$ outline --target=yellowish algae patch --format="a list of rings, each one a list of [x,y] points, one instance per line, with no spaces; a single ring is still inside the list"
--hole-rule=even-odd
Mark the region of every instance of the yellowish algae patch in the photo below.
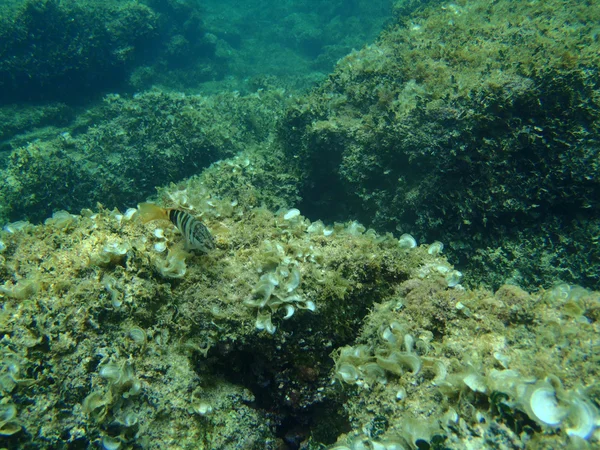
[[[466,441],[472,449],[510,443],[517,448],[592,448],[600,439],[598,334],[598,313],[600,294],[575,286],[561,285],[549,291],[531,295],[514,286],[505,285],[494,294],[487,291],[448,290],[443,286],[412,279],[400,284],[396,297],[377,305],[366,319],[355,345],[340,348],[333,353],[335,361],[334,380],[344,386],[352,385],[345,405],[356,432],[340,439],[335,449],[360,448],[420,448],[442,442],[450,448],[464,448]]]
[[[168,221],[143,225],[134,210],[84,210],[79,216],[60,211],[42,225],[10,224],[1,235],[0,292],[3,302],[0,320],[2,362],[0,366],[0,386],[7,409],[6,423],[19,445],[36,440],[97,442],[110,447],[136,443],[145,448],[161,448],[201,441],[204,448],[226,448],[238,436],[245,436],[248,448],[278,448],[267,410],[251,407],[255,397],[244,386],[226,380],[244,371],[239,361],[252,357],[262,360],[261,378],[279,380],[280,389],[269,393],[276,405],[298,411],[326,398],[332,361],[328,357],[332,349],[351,339],[371,304],[394,293],[396,285],[429,264],[445,264],[445,259],[429,255],[425,247],[403,249],[392,235],[381,236],[355,222],[328,226],[308,220],[296,210],[284,209],[274,213],[264,208],[248,207],[233,199],[215,197],[196,179],[185,185],[163,191],[166,205],[185,209],[203,221],[215,236],[217,248],[205,256],[183,251],[183,236]],[[156,243],[162,243],[165,251],[157,251]]]
[[[599,294],[566,284],[533,296],[511,285],[494,292],[464,289],[460,283],[462,275],[444,259],[442,243],[419,244],[410,236],[381,235],[355,222],[328,224],[310,221],[294,208],[274,212],[233,199],[217,197],[197,178],[160,192],[164,205],[185,209],[203,221],[215,237],[217,248],[204,256],[184,251],[183,236],[166,220],[142,225],[135,210],[85,210],[79,215],[58,212],[43,225],[11,224],[1,236],[0,271],[2,282],[0,387],[5,410],[4,433],[20,445],[37,440],[95,442],[111,448],[136,444],[144,448],[186,447],[229,448],[243,435],[245,448],[278,448],[282,441],[273,433],[278,422],[257,404],[257,395],[270,398],[271,408],[292,415],[306,414],[312,406],[329,401],[345,413],[352,431],[338,439],[338,448],[416,448],[422,442],[459,447],[469,440],[475,447],[495,439],[513,442],[515,447],[577,444],[584,447],[598,441],[598,340]],[[327,444],[346,430],[341,426]]]

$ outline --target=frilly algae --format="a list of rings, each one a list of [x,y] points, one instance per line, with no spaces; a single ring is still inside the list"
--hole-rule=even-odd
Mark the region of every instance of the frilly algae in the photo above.
[[[68,434],[73,439],[110,446],[138,445],[147,449],[204,441],[209,449],[230,446],[232,436],[244,436],[246,448],[276,448],[281,444],[272,429],[303,421],[318,413],[341,418],[338,424],[314,428],[315,439],[344,448],[413,448],[427,444],[460,447],[465,440],[488,439],[496,426],[520,446],[529,437],[545,443],[597,442],[598,362],[587,356],[598,318],[598,294],[578,287],[561,285],[533,296],[511,285],[494,292],[466,289],[447,278],[455,270],[440,253],[440,245],[402,246],[392,234],[380,235],[355,221],[328,225],[305,218],[298,209],[271,211],[213,195],[196,179],[165,193],[164,200],[183,203],[201,213],[215,234],[217,249],[206,255],[183,254],[180,234],[138,221],[136,214],[100,208],[77,215],[59,215],[45,224],[3,232],[0,326],[3,332],[0,388],[10,408],[5,431],[21,445],[32,444],[35,436],[57,444]],[[155,243],[164,241],[167,252],[156,252]],[[269,398],[268,410],[253,402]],[[178,270],[173,255],[178,256],[185,270]],[[35,287],[15,296],[27,284]],[[273,419],[272,409],[286,420]],[[73,412],[66,421],[64,408]]]
[[[443,284],[433,289],[431,284],[409,280],[399,289],[398,297],[378,305],[368,316],[354,346],[345,346],[332,353],[335,363],[332,378],[344,387],[349,398],[345,405],[355,430],[368,430],[378,417],[385,417],[387,425],[382,433],[344,436],[334,448],[415,448],[442,442],[451,448],[463,447],[460,440],[471,433],[467,430],[474,426],[482,440],[491,439],[494,427],[503,426],[513,442],[521,441],[519,448],[526,445],[528,438],[520,434],[525,429],[541,448],[558,445],[573,445],[586,448],[600,439],[598,371],[597,362],[589,360],[590,349],[578,341],[592,340],[597,331],[595,323],[581,313],[595,311],[599,305],[600,295],[576,286],[561,285],[533,297],[514,286],[505,286],[492,297],[485,291],[476,292],[447,290]],[[559,335],[578,336],[577,340],[540,340],[549,330]],[[470,314],[461,318],[450,311],[453,304],[469,305]],[[441,328],[428,320],[432,316],[447,323]],[[523,308],[538,319],[526,323]],[[422,310],[425,302],[430,302],[433,309]],[[561,332],[551,326],[561,322]],[[436,303],[450,307],[437,310]],[[447,303],[441,301],[445,296],[453,299]],[[423,432],[424,427],[435,432]]]
[[[25,433],[14,432],[22,444],[39,435],[47,442],[59,442],[66,432],[75,439],[111,446],[135,444],[151,448],[166,448],[174,442],[194,441],[199,433],[211,448],[221,448],[233,434],[247,436],[249,448],[264,448],[264,441],[276,448],[277,441],[266,421],[267,411],[247,408],[233,397],[227,400],[222,392],[239,392],[245,384],[256,389],[256,381],[241,379],[241,386],[226,383],[223,377],[235,377],[236,362],[259,357],[266,362],[257,377],[279,381],[290,388],[272,392],[264,388],[282,414],[302,415],[325,399],[331,363],[326,356],[358,326],[360,318],[373,303],[393,292],[396,279],[406,279],[430,258],[424,247],[403,251],[391,235],[381,236],[356,222],[328,226],[307,220],[298,210],[282,209],[276,213],[247,206],[235,199],[215,197],[193,179],[187,186],[169,191],[165,200],[199,210],[214,231],[218,247],[208,255],[184,254],[180,235],[172,229],[160,229],[154,224],[142,225],[134,211],[84,210],[82,214],[58,213],[41,226],[10,227],[2,236],[3,311],[0,324],[4,332],[4,364],[0,372],[4,394],[20,413],[26,405],[62,404],[74,412],[72,422],[65,423],[57,409],[26,406],[27,414],[19,414],[6,423],[17,423]],[[46,360],[43,368],[61,383],[51,385],[35,363]],[[233,422],[226,418],[232,409],[246,416]],[[167,252],[156,252],[155,243],[164,242]],[[216,435],[208,430],[228,426]],[[301,362],[295,358],[299,351],[304,355]]]

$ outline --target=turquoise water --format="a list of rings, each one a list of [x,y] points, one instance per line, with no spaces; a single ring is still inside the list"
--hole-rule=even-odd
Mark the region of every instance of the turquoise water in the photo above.
[[[600,144],[599,6],[595,2],[365,1],[100,1],[31,0],[0,2],[0,416],[0,449],[327,449],[596,448],[600,441],[599,328]],[[145,201],[160,204],[158,218],[143,224],[136,205]],[[191,223],[212,244],[199,253],[190,246]]]

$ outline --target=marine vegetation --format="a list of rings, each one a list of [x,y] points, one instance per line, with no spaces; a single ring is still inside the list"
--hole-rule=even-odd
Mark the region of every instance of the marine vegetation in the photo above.
[[[88,98],[108,87],[113,88],[123,84],[127,72],[135,64],[147,58],[148,50],[156,41],[159,17],[150,7],[138,2],[87,1],[83,2],[68,0],[28,0],[0,7],[0,85],[4,91],[0,103],[76,99]]]
[[[6,224],[0,232],[0,449],[116,449],[397,450],[485,448],[538,449],[591,449],[600,447],[600,319],[598,177],[598,28],[600,9],[594,2],[540,2],[396,2],[395,17],[377,41],[342,58],[331,75],[312,91],[297,97],[265,76],[252,93],[188,94],[152,90],[133,95],[110,94],[84,111],[58,102],[39,109],[22,105],[3,108],[0,192],[0,217]],[[134,31],[120,22],[100,33],[154,33],[154,9],[171,11],[159,27],[168,51],[159,57],[175,61],[191,47],[202,54],[202,43],[185,41],[203,26],[195,14],[179,36],[172,18],[187,16],[193,2],[149,1],[149,5],[107,3],[102,11],[109,18],[116,7],[124,18],[146,17]],[[62,23],[65,8],[80,11],[75,2],[28,1],[0,28],[21,31],[42,10]],[[289,43],[310,52],[335,35],[301,27],[311,16],[289,18]],[[11,70],[40,70],[38,51],[0,64],[0,84]],[[142,86],[156,68],[139,63],[130,83]],[[227,55],[226,40],[207,34],[212,56]],[[40,85],[62,79],[51,67],[29,82]],[[136,46],[110,53],[109,58],[138,54]],[[80,73],[91,71],[76,56],[71,62]],[[82,55],[93,51],[94,37],[87,35]],[[33,35],[16,33],[11,38],[27,44]],[[23,117],[34,112],[31,131]],[[69,40],[54,48],[71,49]]]
[[[297,206],[309,216],[331,221],[350,216],[381,231],[409,230],[419,239],[444,241],[449,258],[470,271],[474,278],[496,289],[506,280],[533,289],[561,281],[600,289],[597,238],[600,228],[599,144],[600,93],[598,27],[600,12],[597,2],[546,1],[542,2],[429,2],[409,15],[400,7],[396,22],[373,43],[344,57],[327,80],[287,110],[279,131],[281,145],[300,180],[299,193],[303,200]]]
[[[203,93],[230,90],[250,92],[267,85],[306,87],[323,78],[339,58],[375,37],[390,14],[390,0],[355,1],[349,4],[339,2],[307,3],[288,0],[266,7],[262,1],[241,2],[150,0],[121,2],[117,0],[4,0],[0,6],[0,86],[4,89],[0,104],[46,101],[58,101],[76,105],[86,104],[110,90],[138,92],[160,85],[163,89],[197,93],[200,85]],[[264,26],[265,22],[278,24],[272,27]]]
[[[214,235],[215,248],[206,254],[185,252],[185,236],[162,220],[143,224],[137,209],[58,212],[39,226],[20,221],[8,225],[1,235],[1,386],[5,411],[0,441],[6,447],[32,448],[95,444],[116,448],[264,448],[298,447],[302,441],[355,449],[360,441],[365,448],[421,448],[421,442],[456,447],[467,441],[484,443],[504,438],[520,449],[535,441],[539,446],[597,442],[598,390],[597,330],[600,307],[600,294],[567,285],[533,295],[508,284],[496,292],[464,289],[460,275],[443,257],[441,242],[419,245],[409,236],[381,235],[355,222],[328,224],[309,220],[297,209],[273,211],[212,193],[207,187],[208,174],[160,191],[159,202],[198,213]],[[229,171],[229,163],[219,163],[207,171]]]
[[[155,192],[156,187],[191,176],[218,160],[233,156],[243,150],[247,151],[268,141],[270,131],[286,101],[283,91],[276,90],[262,95],[254,94],[243,97],[236,93],[225,93],[214,96],[171,94],[152,91],[128,99],[116,94],[107,95],[101,104],[78,116],[74,124],[59,130],[54,130],[51,138],[39,140],[31,139],[16,148],[5,157],[0,184],[0,216],[6,221],[26,219],[35,222],[42,221],[55,211],[63,209],[76,212],[98,201],[110,208],[120,205],[134,204]]]
[[[254,163],[268,180],[252,182],[252,196],[277,199],[277,206],[297,207],[313,220],[342,221],[353,218],[381,232],[409,231],[420,240],[444,242],[449,259],[471,273],[472,287],[482,282],[494,290],[507,281],[533,290],[563,282],[598,288],[598,220],[597,150],[598,112],[597,45],[595,25],[600,18],[595,4],[554,1],[541,4],[497,2],[490,6],[474,2],[416,4],[412,2],[397,4],[397,18],[376,42],[342,58],[331,75],[312,92],[298,97],[264,78],[252,94],[189,95],[148,92],[128,98],[114,94],[105,96],[104,103],[71,121],[74,110],[58,104],[32,118],[41,128],[51,118],[63,127],[17,137],[4,147],[11,150],[2,168],[0,218],[40,221],[56,210],[78,211],[97,201],[111,208],[136,203],[154,192],[155,187],[191,176],[212,163],[245,151],[259,156]],[[5,134],[23,130],[23,121],[6,113]],[[74,195],[66,179],[87,187]],[[246,188],[220,182],[224,190]],[[577,32],[570,32],[572,17],[577,17]]]

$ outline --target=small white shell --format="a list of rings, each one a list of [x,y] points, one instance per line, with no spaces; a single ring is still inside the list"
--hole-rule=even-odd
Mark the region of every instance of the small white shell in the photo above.
[[[342,380],[347,383],[355,383],[358,378],[358,372],[355,367],[349,364],[342,364],[337,371],[337,375],[341,377]]]
[[[121,446],[121,441],[116,438],[115,438],[108,436],[104,436],[102,439],[102,445],[104,450],[118,450]]]
[[[445,265],[439,264],[435,266],[435,271],[436,269],[439,273],[444,275],[449,273],[451,270],[451,268]]]
[[[164,238],[164,230],[160,228],[156,228],[154,231],[154,235],[156,238],[160,238],[160,239]]]
[[[111,296],[111,303],[115,308],[119,308],[122,306],[123,302],[122,300],[123,296],[122,294],[117,292],[118,291],[114,291]]]
[[[128,412],[123,419],[123,423],[126,427],[130,427],[135,426],[138,422],[138,418],[135,413],[131,412]]]
[[[314,312],[316,309],[316,305],[313,300],[308,300],[304,302],[304,309],[306,309],[312,312]]]
[[[161,253],[165,251],[167,246],[166,247],[166,242],[162,241],[154,244],[154,250],[157,252]]]
[[[354,236],[363,234],[366,230],[366,229],[363,225],[356,221],[354,221],[347,227],[346,232],[349,234]]]
[[[21,231],[30,226],[30,223],[27,221],[20,220],[22,221],[18,221],[11,223],[9,223],[4,226],[4,230],[12,234],[17,233],[15,232]]]
[[[434,241],[428,248],[428,254],[436,256],[442,253],[444,246],[443,242],[438,241]]]
[[[147,340],[147,336],[145,332],[142,328],[135,326],[129,330],[129,336],[136,344],[141,345],[145,345]]]
[[[554,389],[549,386],[542,386],[534,390],[529,399],[529,405],[533,414],[538,421],[549,426],[558,426],[561,422],[564,416],[564,411],[558,405]]]
[[[323,223],[319,220],[319,221],[314,222],[308,227],[306,231],[310,234],[318,234],[322,232],[324,228],[324,227]]]
[[[290,318],[294,315],[295,311],[295,310],[294,306],[288,304],[283,307],[286,309],[286,315],[282,318],[285,320],[289,319]]]
[[[570,436],[577,436],[583,439],[589,439],[594,431],[597,425],[600,425],[600,423],[597,422],[599,418],[597,412],[592,404],[585,400],[577,398],[571,405],[571,410],[567,420],[574,425],[566,429],[566,433]]]
[[[483,377],[474,373],[471,373],[463,378],[463,381],[472,391],[477,392],[485,393],[487,391],[487,387],[483,378]]]
[[[104,378],[112,382],[117,382],[121,378],[122,374],[122,369],[116,364],[112,363],[108,363],[99,368],[99,375]]]
[[[195,411],[196,412],[201,415],[206,415],[210,414],[213,410],[213,407],[209,404],[207,402],[201,401],[193,406],[193,407]]]
[[[129,245],[125,243],[115,242],[109,242],[103,247],[103,251],[110,254],[117,255],[122,255],[126,254],[129,249]]]
[[[290,220],[299,216],[300,215],[300,211],[299,210],[294,208],[287,211],[283,218],[285,219],[283,220]]]
[[[124,212],[123,218],[127,221],[131,220],[133,216],[137,213],[138,210],[135,208],[128,208],[125,213]]]
[[[442,423],[450,424],[454,424],[458,423],[459,417],[458,413],[452,408],[451,408],[443,415],[442,419]]]
[[[432,379],[432,384],[437,385],[438,385],[447,378],[447,369],[445,365],[441,360],[434,361],[432,367],[435,374],[435,376],[433,380]]]
[[[408,249],[415,248],[417,245],[417,241],[412,235],[404,233],[406,234],[401,235],[398,242],[399,242],[399,247],[401,248]]]
[[[405,334],[404,339],[404,343],[405,349],[407,353],[412,353],[414,346],[414,338],[409,334]]]
[[[382,338],[387,342],[391,344],[395,344],[397,343],[397,339],[390,328],[391,327],[386,327],[383,332],[382,334]]]
[[[396,399],[399,400],[403,400],[405,399],[407,395],[406,391],[404,387],[401,387],[396,394]]]
[[[456,287],[460,282],[463,276],[461,272],[456,270],[452,270],[452,271],[448,273],[445,277],[448,285],[448,287]]]
[[[510,361],[510,357],[499,352],[494,352],[493,355],[496,360],[506,369],[508,368]]]
[[[294,267],[291,271],[291,274],[289,279],[286,285],[286,289],[288,293],[290,293],[296,289],[299,286],[300,282],[300,273],[298,269]]]
[[[556,286],[550,291],[550,296],[553,300],[566,301],[569,297],[569,296],[571,289],[570,285],[564,283]]]
[[[258,330],[264,330],[271,334],[275,334],[276,328],[273,324],[271,318],[271,314],[268,312],[259,312],[256,321],[255,325]]]

